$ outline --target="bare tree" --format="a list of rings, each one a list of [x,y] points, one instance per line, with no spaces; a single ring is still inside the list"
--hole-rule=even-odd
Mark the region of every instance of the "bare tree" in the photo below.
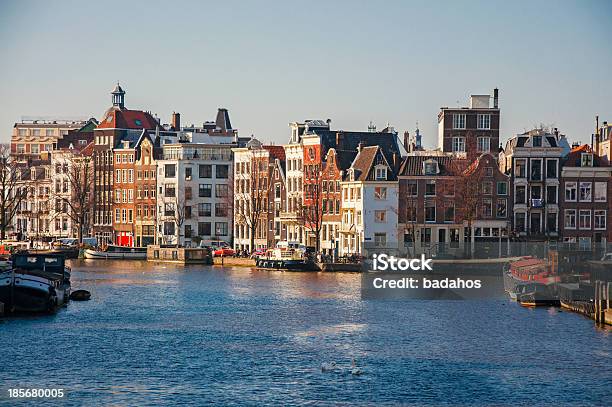
[[[298,216],[307,231],[314,235],[315,239],[315,249],[317,253],[320,251],[322,225],[323,225],[324,208],[323,205],[324,201],[323,184],[323,173],[319,172],[304,183],[304,203],[299,209]]]
[[[270,185],[270,171],[266,157],[262,155],[257,154],[259,150],[253,150],[250,160],[246,164],[246,170],[242,171],[236,173],[235,182],[235,189],[233,193],[236,200],[235,204],[235,217],[234,221],[239,225],[246,225],[250,233],[250,250],[253,251],[255,246],[255,237],[258,229],[263,230],[261,223],[262,219],[268,210],[268,201]]]
[[[418,201],[417,197],[409,193],[403,203],[405,207],[405,229],[404,233],[409,235],[411,240],[412,248],[412,252],[409,245],[408,247],[408,256],[413,257],[416,253],[416,236],[418,221]]]
[[[177,249],[180,244],[181,231],[186,219],[190,214],[187,209],[186,201],[184,195],[182,196],[175,196],[174,202],[172,203],[173,209],[168,217],[174,224],[176,228],[177,237],[176,244]]]
[[[22,201],[25,197],[24,189],[17,189],[19,174],[15,167],[15,163],[10,153],[10,145],[0,145],[0,241],[6,238],[7,231],[11,226],[15,215]]]
[[[470,233],[470,238],[466,247],[466,254],[474,255],[474,248],[472,242],[474,236],[473,223],[478,217],[478,209],[482,202],[481,194],[483,193],[482,188],[483,172],[481,168],[475,167],[471,167],[465,171],[461,172],[457,178],[457,197],[456,201],[457,205],[457,212],[460,213]]]
[[[93,192],[94,176],[93,161],[91,157],[82,155],[77,153],[73,153],[63,159],[64,164],[67,164],[67,170],[66,174],[68,186],[67,194],[63,193],[59,190],[55,190],[54,193],[56,207],[59,202],[59,208],[56,208],[57,212],[67,215],[70,219],[76,232],[79,243],[82,243],[84,234],[90,230],[91,218],[94,202]]]

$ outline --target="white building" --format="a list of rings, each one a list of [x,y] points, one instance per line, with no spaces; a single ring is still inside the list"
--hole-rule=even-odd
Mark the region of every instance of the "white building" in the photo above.
[[[363,147],[350,167],[344,180],[341,184],[342,196],[342,220],[340,230],[341,235],[339,252],[340,256],[355,254],[367,256],[378,251],[390,254],[396,253],[398,246],[398,183],[395,169],[389,162],[379,146]]]
[[[233,136],[216,136],[200,133],[180,133],[178,142],[171,143],[167,142],[162,146],[163,151],[162,156],[158,162],[157,193],[157,221],[156,240],[158,244],[177,244],[189,247],[197,244],[201,241],[222,240],[230,244],[232,240],[232,199],[230,190],[232,169],[232,148],[236,146]]]

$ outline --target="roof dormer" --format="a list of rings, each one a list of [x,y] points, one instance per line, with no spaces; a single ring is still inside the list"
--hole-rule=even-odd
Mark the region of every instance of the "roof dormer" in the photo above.
[[[423,162],[423,175],[435,175],[439,174],[439,166],[437,161],[433,159],[428,159],[424,161]]]

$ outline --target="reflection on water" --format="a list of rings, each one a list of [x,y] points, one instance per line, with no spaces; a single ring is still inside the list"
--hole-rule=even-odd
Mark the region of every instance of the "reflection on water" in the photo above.
[[[477,301],[361,301],[359,274],[287,273],[233,268],[182,266],[141,262],[73,261],[73,286],[92,291],[91,302],[75,302],[54,316],[5,320],[0,326],[0,337],[6,346],[0,356],[0,382],[3,387],[57,387],[67,389],[67,403],[76,405],[105,404],[121,405],[203,403],[290,404],[346,403],[352,405],[390,404],[507,405],[603,405],[611,389],[612,338],[608,330],[597,329],[591,321],[574,314],[553,309],[525,309],[503,298]],[[333,373],[321,373],[321,363],[334,361],[342,368]],[[366,374],[356,377],[347,372],[353,357]]]

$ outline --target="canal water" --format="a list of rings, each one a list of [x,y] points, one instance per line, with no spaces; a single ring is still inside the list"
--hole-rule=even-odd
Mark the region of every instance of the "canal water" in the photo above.
[[[504,298],[469,301],[405,301],[361,300],[359,274],[288,273],[255,271],[250,269],[165,265],[131,262],[73,262],[73,289],[90,289],[93,298],[88,302],[74,302],[54,316],[3,319],[0,323],[0,390],[0,404],[17,405],[6,397],[8,388],[63,388],[67,396],[59,402],[68,405],[201,405],[212,402],[224,405],[238,404],[453,405],[608,405],[612,392],[612,332],[595,326],[593,322],[578,315],[549,308],[528,310]],[[358,377],[349,373],[353,357],[364,373]],[[321,372],[321,364],[336,361],[336,371]]]

